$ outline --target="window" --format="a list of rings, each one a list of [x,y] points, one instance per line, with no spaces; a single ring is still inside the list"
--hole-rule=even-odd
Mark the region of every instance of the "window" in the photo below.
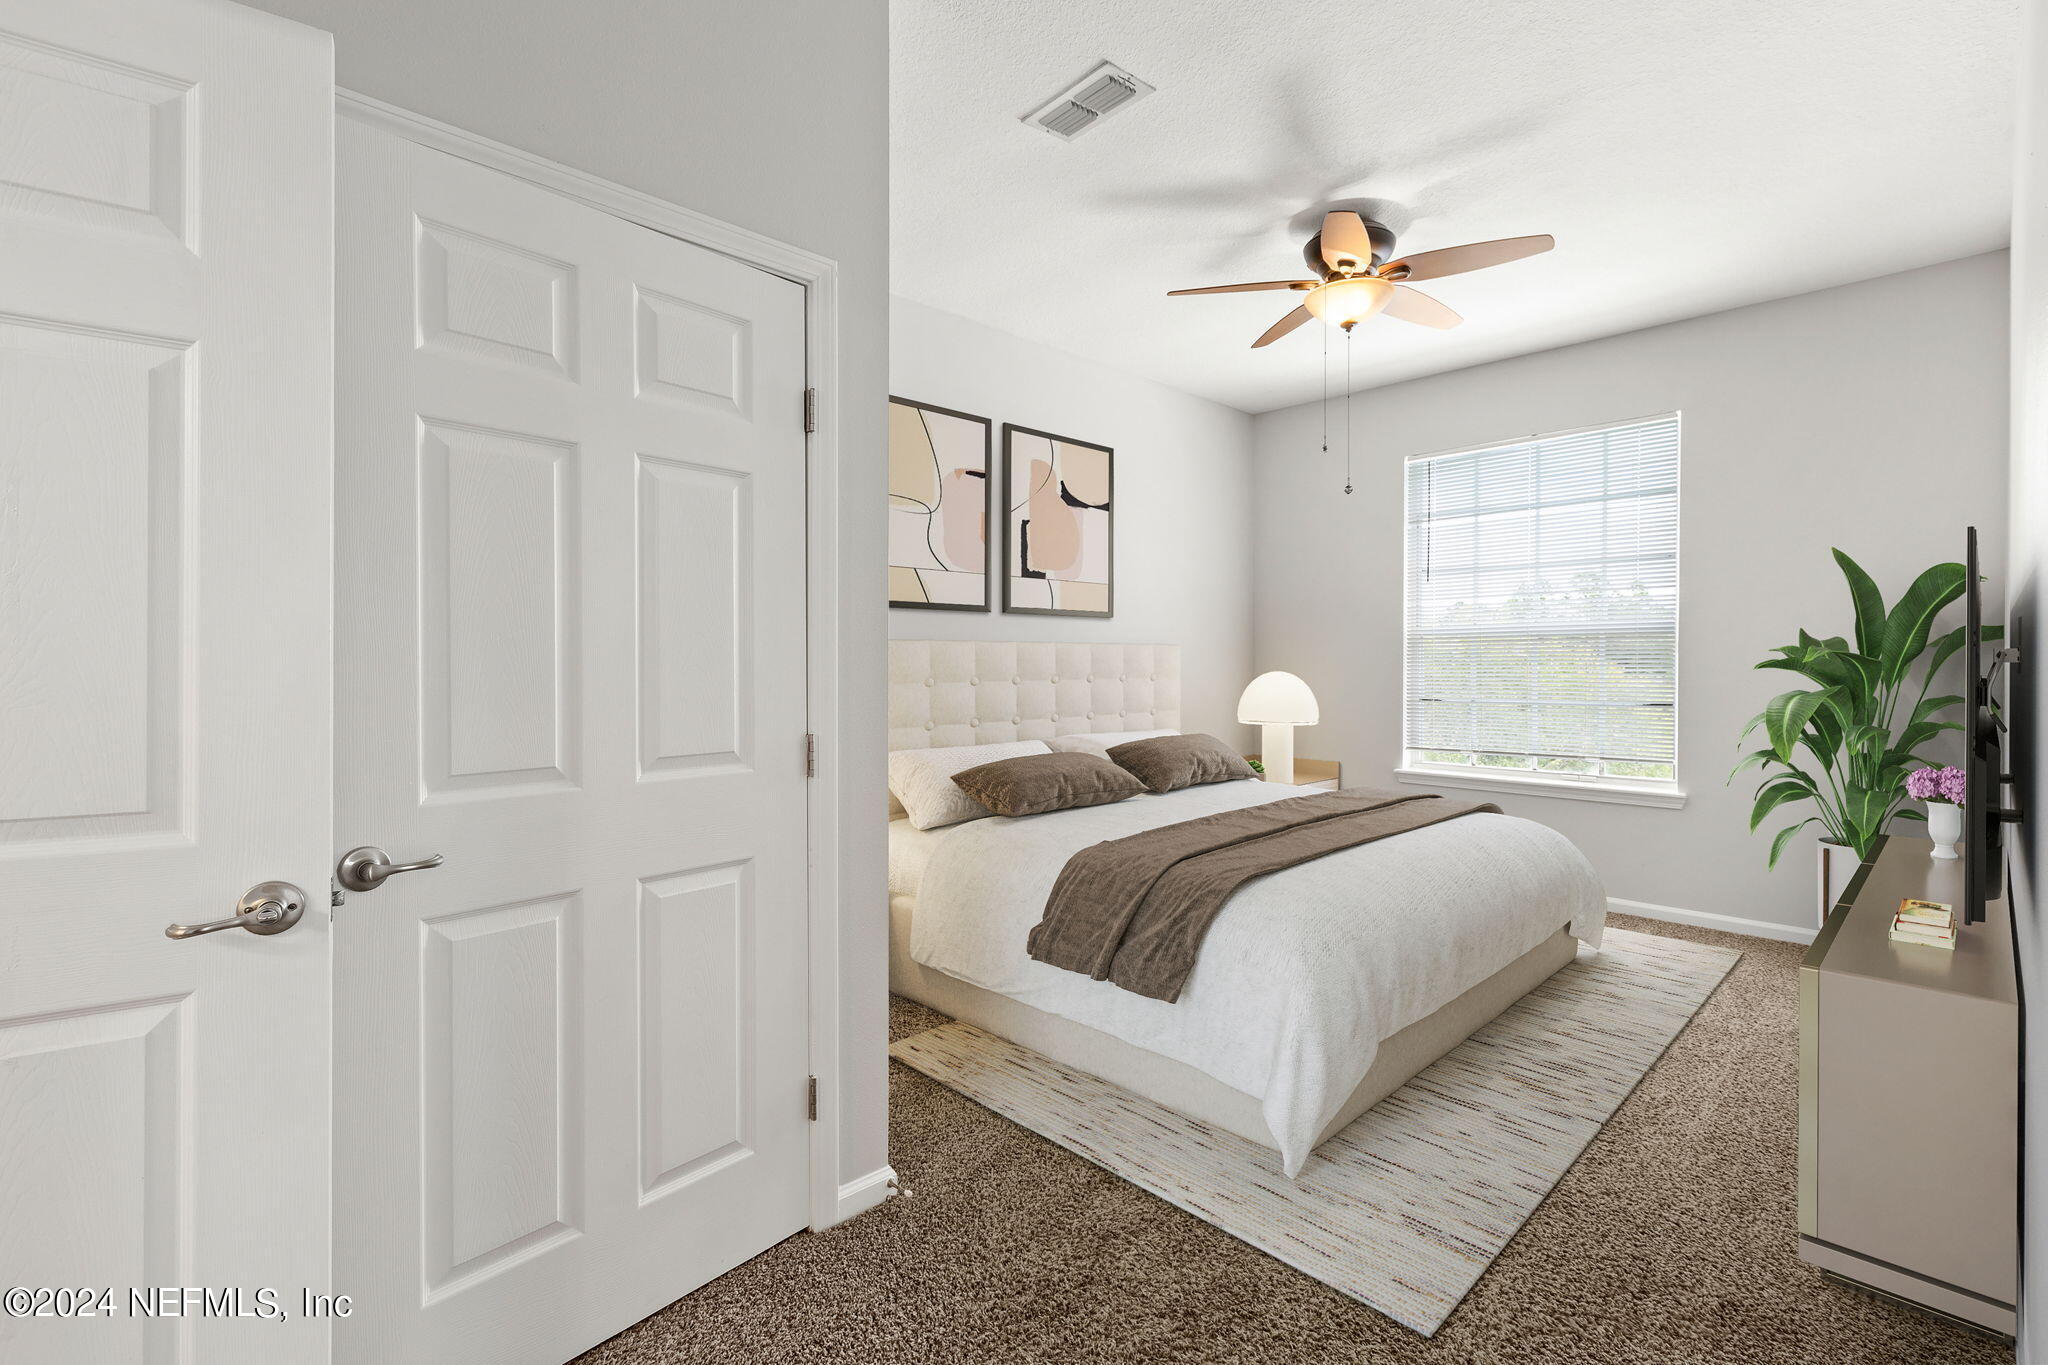
[[[1404,727],[1405,767],[1440,778],[1463,768],[1471,778],[1675,792],[1679,417],[1673,415],[1407,461]]]

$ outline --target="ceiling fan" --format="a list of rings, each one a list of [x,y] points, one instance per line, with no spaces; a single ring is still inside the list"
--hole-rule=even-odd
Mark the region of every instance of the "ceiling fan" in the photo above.
[[[1391,260],[1395,236],[1385,225],[1349,210],[1332,210],[1326,214],[1320,231],[1305,244],[1303,256],[1317,278],[1258,282],[1168,291],[1171,296],[1274,290],[1306,291],[1306,298],[1252,343],[1254,348],[1268,346],[1314,317],[1347,330],[1378,313],[1417,324],[1445,329],[1458,325],[1463,319],[1446,305],[1402,282],[1438,278],[1498,265],[1551,250],[1555,239],[1547,234],[1493,240],[1430,251]]]

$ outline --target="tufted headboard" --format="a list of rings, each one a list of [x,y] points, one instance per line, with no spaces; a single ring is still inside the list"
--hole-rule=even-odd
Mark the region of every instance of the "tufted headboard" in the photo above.
[[[969,745],[1074,734],[1180,728],[1180,651],[1178,645],[892,640],[889,644],[889,749]],[[901,813],[891,797],[891,813]]]

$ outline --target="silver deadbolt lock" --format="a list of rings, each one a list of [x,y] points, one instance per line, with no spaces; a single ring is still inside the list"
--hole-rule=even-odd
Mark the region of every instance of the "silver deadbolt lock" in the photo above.
[[[341,886],[349,891],[364,892],[375,890],[392,875],[431,869],[442,865],[443,855],[436,854],[414,862],[394,863],[382,848],[365,845],[351,850],[343,856],[336,868],[336,877]]]
[[[268,936],[282,933],[296,925],[302,917],[307,903],[306,893],[295,885],[281,881],[265,881],[249,888],[238,902],[235,914],[223,919],[191,925],[174,923],[166,927],[165,936],[174,939],[186,939],[240,927],[256,935]]]

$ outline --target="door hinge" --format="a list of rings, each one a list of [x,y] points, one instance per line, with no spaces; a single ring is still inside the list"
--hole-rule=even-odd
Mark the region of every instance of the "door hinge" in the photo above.
[[[816,433],[816,406],[817,392],[815,388],[808,387],[804,390],[803,403],[803,429],[806,434]]]
[[[808,1120],[815,1122],[818,1116],[818,1079],[811,1075],[808,1079]]]
[[[817,750],[816,737],[814,733],[807,733],[805,737],[805,774],[807,778],[815,778],[817,770]]]

